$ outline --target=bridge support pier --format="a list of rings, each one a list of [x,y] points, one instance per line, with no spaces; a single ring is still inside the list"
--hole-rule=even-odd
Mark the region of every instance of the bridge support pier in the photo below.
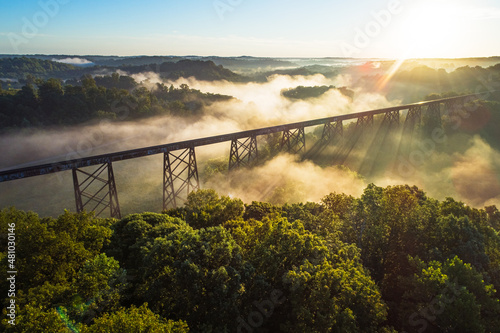
[[[421,123],[422,113],[422,105],[417,105],[409,107],[403,126],[402,135],[399,147],[398,148],[398,156],[407,159],[412,149],[415,125]]]
[[[434,126],[441,127],[442,124],[441,119],[441,106],[439,102],[438,102],[428,105],[427,111],[427,115],[430,123]]]
[[[446,101],[444,104],[445,112],[446,114],[450,114],[453,113],[459,109],[463,106],[463,101],[461,100],[452,100],[450,101]]]
[[[385,113],[384,118],[382,122],[382,126],[385,126],[389,128],[396,127],[398,127],[400,123],[400,115],[399,110],[395,111],[392,111]]]
[[[413,106],[408,109],[408,111],[407,115],[405,119],[404,128],[412,128],[413,130],[414,125],[421,122],[421,115],[422,107],[420,106]]]
[[[195,151],[194,147],[184,149],[177,153],[176,154],[171,151],[164,153],[163,194],[163,208],[164,210],[170,207],[176,208],[181,201],[186,200],[182,196],[182,192],[185,191],[187,196],[190,192],[200,188]]]
[[[245,139],[241,142],[240,139],[233,139],[231,142],[231,148],[230,153],[228,170],[230,171],[243,166],[250,166],[256,161],[258,157],[258,152],[256,135]]]
[[[357,118],[356,126],[356,130],[368,128],[366,127],[372,127],[373,125],[373,119],[374,119],[373,115],[367,115],[365,116],[361,116]]]
[[[456,117],[460,118],[464,117],[467,112],[464,110],[466,98],[461,98],[459,99],[447,101],[444,104],[444,114],[451,118],[455,118]]]
[[[89,211],[95,211],[98,217],[102,212],[108,208],[110,209],[110,216],[113,218],[121,218],[121,215],[116,186],[112,165],[109,161],[99,166],[92,174],[77,168],[72,168],[76,208],[77,212],[81,212],[90,207]],[[80,183],[78,175],[83,174],[85,178]]]
[[[343,135],[343,125],[342,120],[338,121],[332,122],[329,121],[325,123],[323,130],[321,141],[324,143],[330,143],[334,138],[338,136],[342,137]]]
[[[291,129],[284,130],[280,144],[280,148],[282,151],[285,150],[291,154],[297,154],[301,152],[305,152],[306,148],[305,137],[305,130],[303,126],[299,128]]]

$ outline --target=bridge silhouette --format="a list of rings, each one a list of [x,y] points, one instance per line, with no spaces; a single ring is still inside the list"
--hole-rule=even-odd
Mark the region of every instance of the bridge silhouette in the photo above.
[[[72,171],[76,210],[80,212],[85,210],[94,211],[99,215],[108,209],[111,217],[122,218],[113,168],[115,162],[159,154],[164,154],[163,181],[163,208],[176,207],[183,201],[184,195],[200,188],[200,184],[196,156],[196,148],[226,142],[231,142],[228,164],[229,172],[242,167],[254,165],[259,158],[257,137],[282,132],[279,144],[279,150],[293,154],[306,154],[306,127],[323,126],[321,138],[308,152],[326,145],[344,136],[344,121],[355,121],[351,150],[365,129],[373,126],[375,116],[383,116],[381,125],[390,128],[401,127],[400,114],[406,110],[406,117],[403,123],[402,135],[411,135],[416,124],[421,123],[423,114],[435,124],[440,126],[442,113],[452,117],[459,114],[466,104],[479,98],[486,93],[473,94],[398,106],[293,123],[172,143],[76,159],[15,169],[0,171],[0,182],[8,181],[66,171]],[[90,171],[86,168],[96,166],[96,170]]]

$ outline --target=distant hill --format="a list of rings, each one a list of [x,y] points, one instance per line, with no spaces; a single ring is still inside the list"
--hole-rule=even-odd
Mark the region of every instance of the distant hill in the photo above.
[[[175,79],[181,77],[189,77],[193,76],[197,79],[211,81],[216,80],[239,81],[245,81],[244,77],[233,72],[225,68],[221,65],[217,66],[213,61],[199,61],[183,60],[176,63],[165,62],[160,67],[161,74],[170,79]]]
[[[263,82],[267,81],[270,76],[277,75],[302,76],[307,76],[319,74],[323,75],[328,78],[332,78],[336,76],[340,73],[339,69],[329,66],[315,65],[306,66],[300,67],[280,69],[270,71],[262,72],[258,72],[251,76],[253,80]]]
[[[55,62],[54,61],[23,57],[17,57],[13,58],[6,58],[0,59],[0,77],[16,79],[23,78],[27,75],[30,74],[37,77],[43,77],[54,76],[54,74],[62,74],[66,75],[77,69],[75,66],[67,64]]]
[[[222,80],[234,82],[240,82],[249,81],[246,77],[235,73],[221,65],[217,65],[212,61],[192,60],[177,58],[182,60],[174,62],[174,57],[144,57],[134,61],[145,62],[151,58],[155,60],[169,60],[159,64],[152,63],[137,65],[105,66],[79,67],[72,65],[49,60],[40,59],[33,57],[23,57],[0,58],[0,78],[18,80],[23,83],[27,75],[31,75],[35,77],[44,79],[55,78],[67,80],[70,79],[77,79],[86,74],[95,75],[111,74],[119,69],[127,72],[130,74],[135,74],[143,72],[155,72],[160,74],[162,78],[175,80],[181,77],[194,77],[199,80],[211,81]],[[122,58],[118,59],[110,57],[105,61],[109,63],[115,62],[127,62],[127,58]],[[97,62],[93,57],[84,57],[87,59]]]
[[[173,56],[145,56],[123,57],[97,56],[86,56],[83,58],[87,59],[100,66],[114,67],[131,66],[139,66],[155,64],[160,64],[166,62],[176,62],[185,59],[185,57]]]
[[[224,80],[235,82],[241,82],[248,81],[248,78],[235,73],[230,70],[225,68],[221,65],[217,66],[213,61],[189,60],[185,59],[177,62],[165,62],[160,65],[152,66],[151,65],[139,66],[121,67],[121,69],[126,71],[130,74],[135,74],[147,71],[151,71],[159,73],[162,78],[175,80],[181,77],[194,77],[199,80],[209,81]]]
[[[334,89],[339,91],[342,94],[352,99],[354,96],[354,91],[344,87],[337,88],[333,86],[315,86],[311,87],[299,86],[298,87],[287,89],[281,90],[281,95],[287,98],[292,99],[300,99],[304,100],[312,98],[316,98],[321,96],[330,90]]]

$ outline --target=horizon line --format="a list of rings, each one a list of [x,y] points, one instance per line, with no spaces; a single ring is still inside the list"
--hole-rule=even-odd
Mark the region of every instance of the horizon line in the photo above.
[[[397,57],[392,58],[382,57],[352,57],[330,56],[312,56],[308,57],[302,56],[262,56],[240,55],[227,56],[213,55],[167,55],[169,54],[161,55],[157,54],[153,55],[137,54],[139,55],[120,55],[90,54],[41,53],[0,53],[0,56],[64,56],[87,57],[112,57],[127,58],[150,57],[164,57],[187,58],[191,57],[210,58],[249,58],[272,59],[349,59],[358,60],[375,59],[384,61],[385,60],[400,60],[402,59]],[[427,57],[405,58],[401,60],[453,60],[474,59],[485,59],[500,58],[500,55],[495,55],[493,56],[481,56],[459,57]]]

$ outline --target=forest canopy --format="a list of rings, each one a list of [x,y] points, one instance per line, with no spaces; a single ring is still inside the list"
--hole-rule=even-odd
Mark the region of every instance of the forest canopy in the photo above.
[[[66,212],[57,218],[42,218],[35,214],[10,208],[0,211],[0,223],[3,231],[9,222],[16,225],[18,277],[16,301],[17,311],[16,326],[6,326],[6,318],[1,322],[7,332],[100,332],[106,331],[138,332],[138,328],[151,332],[221,332],[225,331],[312,332],[423,332],[496,332],[500,326],[500,213],[494,205],[477,210],[451,198],[441,201],[430,198],[419,188],[407,186],[390,186],[385,188],[369,185],[359,198],[332,192],[320,202],[276,205],[257,201],[246,205],[239,199],[220,196],[213,190],[201,190],[191,193],[184,207],[157,213],[132,214],[120,220],[95,218],[92,214]],[[0,273],[3,291],[8,289],[5,270]],[[6,268],[7,254],[2,252],[0,260]],[[2,249],[6,248],[6,238],[1,238]]]

